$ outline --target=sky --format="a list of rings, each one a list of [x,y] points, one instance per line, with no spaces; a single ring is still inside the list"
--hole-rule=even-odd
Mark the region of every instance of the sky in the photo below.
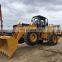
[[[12,29],[12,27],[15,23],[16,24],[23,22],[26,23],[30,23],[31,18],[36,15],[41,15],[47,17],[45,18],[49,18],[48,19],[49,24],[58,24],[62,25],[62,0],[0,0],[0,3],[2,7],[2,15],[3,19],[4,29]]]

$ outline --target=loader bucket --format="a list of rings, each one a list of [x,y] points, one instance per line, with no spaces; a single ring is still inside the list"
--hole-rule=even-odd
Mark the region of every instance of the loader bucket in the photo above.
[[[0,52],[5,53],[3,54],[7,55],[10,59],[17,48],[18,46],[18,41],[14,38],[10,36],[0,36]]]

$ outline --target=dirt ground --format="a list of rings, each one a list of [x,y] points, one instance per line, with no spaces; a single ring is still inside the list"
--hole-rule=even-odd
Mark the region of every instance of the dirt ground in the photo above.
[[[47,45],[43,46],[39,47],[41,46],[39,45],[32,47],[30,47],[25,44],[23,44],[19,45],[19,47],[15,53],[14,54],[12,58],[10,59],[6,58],[8,57],[0,53],[0,62],[62,62],[62,39],[61,37],[57,45],[53,46],[45,46]]]

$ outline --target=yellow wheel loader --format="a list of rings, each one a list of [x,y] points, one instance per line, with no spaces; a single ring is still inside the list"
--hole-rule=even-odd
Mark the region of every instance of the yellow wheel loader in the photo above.
[[[33,46],[40,43],[40,44],[44,42],[45,41],[46,41],[50,44],[53,45],[57,44],[58,40],[58,37],[56,33],[54,32],[53,25],[48,25],[48,19],[45,17],[38,15],[39,16],[34,16],[31,21],[33,23],[29,24],[26,24],[24,23],[16,25],[13,26],[13,31],[11,36],[7,35],[0,35],[0,52],[4,53],[5,54],[6,54],[10,59],[18,47],[18,44],[24,43],[24,42],[30,46]]]

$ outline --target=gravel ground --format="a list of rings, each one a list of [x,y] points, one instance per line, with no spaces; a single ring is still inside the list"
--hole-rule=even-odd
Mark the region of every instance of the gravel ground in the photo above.
[[[39,45],[38,46],[30,47],[25,44],[23,44],[19,45],[19,47],[15,53],[14,54],[12,58],[10,59],[9,59],[4,55],[0,53],[0,62],[62,62],[62,39],[61,37],[57,45],[53,46],[45,46],[47,45],[43,46]]]

